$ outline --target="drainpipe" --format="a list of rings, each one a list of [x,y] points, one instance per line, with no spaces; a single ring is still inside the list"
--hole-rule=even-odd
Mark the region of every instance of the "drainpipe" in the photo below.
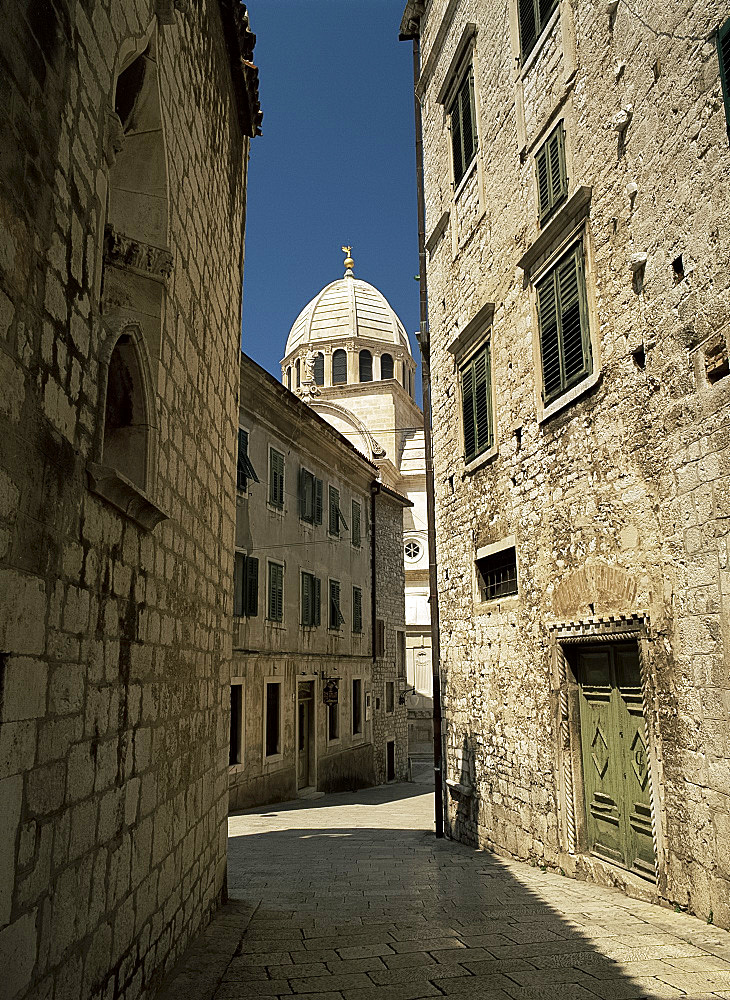
[[[371,482],[371,608],[372,630],[372,661],[376,662],[376,614],[377,610],[376,603],[376,497],[380,490],[380,484],[376,481]]]
[[[440,653],[440,638],[435,526],[435,498],[431,423],[430,346],[428,322],[428,305],[426,271],[424,182],[421,107],[416,90],[420,71],[420,22],[417,18],[423,13],[423,4],[415,3],[413,7],[418,16],[411,22],[409,35],[401,36],[401,41],[412,37],[413,51],[415,137],[418,225],[420,304],[420,329],[418,338],[421,354],[425,452],[427,513],[427,530],[429,554],[429,598],[431,625],[433,694],[433,744],[435,791],[435,829],[437,838],[444,837],[444,814]]]

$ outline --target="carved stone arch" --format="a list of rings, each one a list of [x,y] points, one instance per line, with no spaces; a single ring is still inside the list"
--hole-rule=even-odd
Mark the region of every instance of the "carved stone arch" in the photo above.
[[[310,404],[311,406],[347,438],[367,458],[372,461],[383,457],[385,453],[383,448],[373,436],[365,424],[348,409],[333,402],[318,398]]]

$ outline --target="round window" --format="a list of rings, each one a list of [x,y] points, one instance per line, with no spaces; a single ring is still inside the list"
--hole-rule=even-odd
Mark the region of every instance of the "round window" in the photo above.
[[[416,540],[408,540],[404,547],[405,558],[410,561],[415,561],[421,556],[421,546]]]

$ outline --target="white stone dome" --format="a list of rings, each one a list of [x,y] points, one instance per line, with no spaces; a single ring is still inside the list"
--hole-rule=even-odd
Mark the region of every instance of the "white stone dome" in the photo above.
[[[295,351],[308,346],[355,338],[401,347],[411,354],[410,344],[404,326],[382,293],[365,281],[355,278],[349,269],[344,277],[329,284],[302,310],[292,327],[286,343],[285,358]]]

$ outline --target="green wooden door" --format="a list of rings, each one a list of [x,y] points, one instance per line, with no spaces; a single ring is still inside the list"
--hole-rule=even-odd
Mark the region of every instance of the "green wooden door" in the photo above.
[[[590,852],[646,877],[655,878],[655,869],[650,804],[650,785],[638,648],[636,643],[604,644],[579,648],[574,661],[580,694],[580,725],[586,806],[586,821]]]

